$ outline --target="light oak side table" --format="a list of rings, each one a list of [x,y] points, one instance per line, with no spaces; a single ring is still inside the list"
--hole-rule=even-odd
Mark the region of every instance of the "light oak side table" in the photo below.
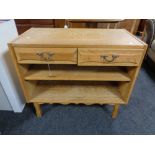
[[[20,83],[22,87],[27,103],[33,103],[38,117],[42,116],[41,105],[47,103],[51,104],[56,103],[67,104],[71,103],[78,104],[82,103],[87,105],[98,104],[113,104],[114,108],[112,114],[113,119],[117,116],[119,107],[121,105],[126,105],[128,102],[141,66],[147,47],[145,43],[135,37],[127,31],[123,29],[79,29],[45,28],[31,28],[8,45],[16,68]]]

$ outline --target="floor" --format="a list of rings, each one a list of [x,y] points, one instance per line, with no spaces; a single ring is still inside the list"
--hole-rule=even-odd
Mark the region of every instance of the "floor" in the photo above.
[[[103,106],[97,105],[90,106],[82,105],[67,105],[69,106],[61,105],[43,105],[42,108],[44,114],[42,118],[37,118],[34,113],[34,109],[32,105],[27,105],[23,112],[23,113],[16,114],[12,112],[8,112],[0,111],[0,134],[4,135],[9,134],[55,134],[71,134],[93,134],[91,135],[101,134],[105,135],[106,134],[110,135],[113,134],[155,134],[155,73],[150,70],[146,64],[144,64],[141,70],[133,92],[130,101],[129,105],[121,107],[120,112],[118,117],[114,121],[111,117],[112,106],[104,105]]]

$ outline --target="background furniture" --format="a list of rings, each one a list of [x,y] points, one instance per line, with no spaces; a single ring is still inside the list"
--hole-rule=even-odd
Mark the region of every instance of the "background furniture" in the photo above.
[[[81,21],[80,23],[80,19],[77,19],[76,20],[74,20],[74,22],[72,22],[72,28],[87,28],[91,27],[98,28],[107,28],[107,24],[103,22],[102,23],[103,19],[97,20],[99,19],[90,19],[92,20],[85,19],[81,19]],[[130,19],[120,20],[116,19],[112,21],[116,21],[121,21],[119,22],[120,24],[116,27],[118,28],[125,29],[132,33],[132,34],[136,34],[139,26],[140,20],[141,19]],[[58,27],[63,28],[66,22],[66,20],[60,19],[56,19],[55,22],[55,27]],[[111,22],[112,20],[113,19],[109,19]],[[79,22],[76,22],[76,21],[77,20]]]
[[[47,27],[51,28],[55,27],[55,20],[53,19],[15,19],[15,21],[17,28],[19,34],[21,34],[32,27]]]
[[[151,67],[151,68],[155,70],[155,20],[153,19],[148,19],[150,20],[146,20],[146,23],[144,32],[143,41],[145,41],[148,45],[148,49],[146,55],[146,61]]]
[[[33,103],[36,110],[37,116],[41,116],[41,110],[40,105],[44,103],[57,103],[66,104],[73,103],[77,104],[81,103],[89,105],[94,104],[114,104],[114,109],[112,115],[113,119],[117,116],[119,105],[127,104],[140,69],[141,64],[146,51],[147,45],[132,35],[127,31],[123,29],[70,29],[32,28],[14,41],[9,44],[10,52],[12,56],[27,103]]]
[[[126,19],[121,22],[120,23],[120,28],[123,28],[127,30],[131,33],[135,35],[137,32],[139,25],[139,24],[141,20],[139,19]]]
[[[22,92],[16,73],[15,68],[13,64],[9,54],[8,49],[7,43],[18,37],[18,35],[14,20],[7,20],[5,21],[0,21],[0,110],[5,110],[17,112],[22,112],[23,109],[25,104],[25,99]]]
[[[138,27],[137,34],[138,34],[142,36],[144,32],[144,30],[146,23],[147,19],[141,19]]]
[[[64,28],[65,23],[66,25],[67,20],[63,19],[29,19],[15,19],[15,20],[17,27],[18,33],[20,34],[24,32],[30,28],[33,27],[51,27],[60,28]],[[76,19],[75,18],[73,23],[72,21],[72,28],[88,28],[92,27],[97,28],[107,28],[107,24],[102,22],[103,20],[103,19]],[[133,34],[136,34],[139,26],[139,24],[141,20],[139,19],[126,19],[124,20],[120,20],[120,24],[116,27],[118,28],[122,28],[127,30]],[[119,20],[113,19],[108,19],[111,21],[113,20],[114,21],[113,23],[114,23]],[[112,28],[113,26],[113,24],[111,23]],[[106,19],[107,21],[109,20],[107,19]],[[73,19],[69,19],[72,20],[73,20]],[[105,18],[104,20],[105,21]]]
[[[65,21],[65,25],[69,28],[73,28],[73,24],[80,23],[85,23],[85,27],[88,28],[98,28],[98,24],[101,23],[106,25],[105,29],[106,27],[107,29],[112,28],[118,28],[120,23],[122,20],[116,19],[110,19],[112,20],[108,19],[68,19],[66,20]]]

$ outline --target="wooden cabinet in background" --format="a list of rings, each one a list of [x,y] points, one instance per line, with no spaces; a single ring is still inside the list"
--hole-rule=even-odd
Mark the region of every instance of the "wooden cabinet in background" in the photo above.
[[[123,28],[127,30],[133,34],[136,34],[139,26],[140,20],[141,19],[126,19],[121,22],[120,23],[120,27],[118,28]]]
[[[15,19],[16,24],[19,35],[20,34],[24,32],[30,28],[33,27],[37,27],[54,28],[52,27],[59,28],[63,28],[67,20],[63,19]],[[107,28],[107,24],[109,23],[105,23],[101,22],[103,20],[101,19],[92,19],[92,23],[91,20],[83,19],[77,19],[73,21],[75,22],[70,22],[72,26],[70,27],[75,28],[92,28],[90,27],[97,28]],[[136,34],[136,33],[138,29],[139,24],[141,20],[139,19],[126,19],[121,21],[117,28],[120,28],[125,29],[132,33],[132,34]],[[111,23],[112,27],[113,27],[113,22],[112,25]],[[110,26],[109,28],[111,28]]]
[[[92,22],[90,22],[91,20],[83,19],[79,20],[81,19],[77,20],[78,19],[72,21],[74,22],[72,22],[69,20],[71,24],[71,27],[74,28],[87,28],[91,27],[96,28],[107,28],[107,24],[109,23],[102,23],[104,22],[100,19],[93,19],[92,18]],[[125,29],[129,31],[130,33],[135,34],[137,33],[138,27],[141,20],[139,19],[123,19],[125,20],[120,20],[120,23],[117,28]],[[59,20],[55,20],[55,27],[62,28],[63,28],[65,24],[65,20],[63,19],[57,19]],[[113,28],[113,25],[112,26]]]
[[[17,28],[19,34],[21,34],[26,31],[32,27],[37,27],[41,28],[39,27],[53,28],[55,26],[54,19],[15,19],[15,21]]]

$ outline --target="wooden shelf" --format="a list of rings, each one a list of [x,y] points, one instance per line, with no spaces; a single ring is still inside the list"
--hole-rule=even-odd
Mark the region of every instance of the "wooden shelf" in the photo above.
[[[85,81],[130,81],[130,78],[126,71],[124,69],[123,71],[121,67],[83,67],[68,65],[61,66],[57,66],[51,65],[52,73],[51,71],[51,76],[49,76],[49,73],[47,65],[35,65],[34,67],[29,70],[25,76],[24,80],[63,80],[63,81],[67,80],[71,80],[78,81],[78,80]]]
[[[120,104],[127,104],[129,100],[145,54],[147,49],[147,45],[139,39],[138,39],[126,30],[120,29],[74,29],[38,28],[32,28],[17,38],[13,41],[8,43],[10,53],[13,59],[19,80],[27,103],[33,103],[38,117],[41,117],[41,106],[39,105],[44,103],[51,104],[55,103],[66,104],[74,103],[75,104],[80,104],[80,103],[89,105],[96,104],[110,104],[115,105],[112,114],[112,118],[116,118]],[[48,64],[51,66],[51,75],[49,75]]]
[[[90,105],[95,103],[102,104],[110,103],[111,104],[124,104],[124,102],[118,90],[118,86],[117,85],[113,85],[113,82],[108,83],[106,82],[99,83],[87,82],[78,82],[80,83],[74,82],[61,82],[59,81],[58,83],[54,81],[49,84],[49,82],[43,82],[43,84],[41,80],[41,83],[36,85],[36,89],[35,87],[33,94],[32,92],[32,97],[30,100],[31,102],[40,103],[40,104],[45,103],[57,103],[66,104],[73,103],[77,104],[82,103]]]

